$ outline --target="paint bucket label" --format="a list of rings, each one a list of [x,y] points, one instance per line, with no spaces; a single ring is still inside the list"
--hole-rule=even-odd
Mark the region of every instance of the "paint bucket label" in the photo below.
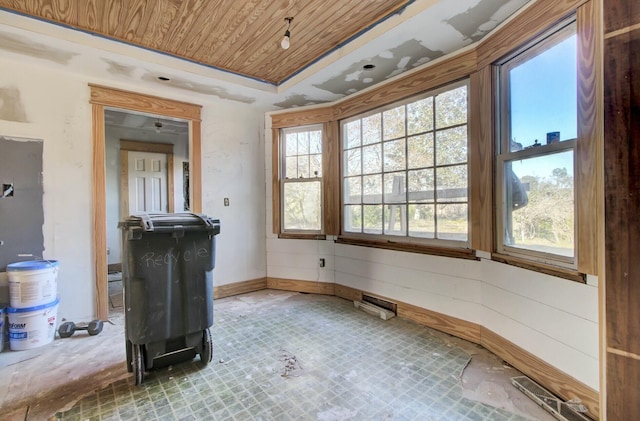
[[[25,350],[39,347],[47,344],[53,341],[55,337],[55,333],[59,300],[58,299],[45,305],[27,308],[14,308],[10,307],[7,309],[9,321],[8,325],[10,346],[11,350]]]
[[[10,306],[14,308],[25,308],[37,306],[52,302],[56,299],[57,293],[57,276],[59,265],[57,261],[46,261],[33,261],[13,263],[7,266],[7,271],[9,278]]]

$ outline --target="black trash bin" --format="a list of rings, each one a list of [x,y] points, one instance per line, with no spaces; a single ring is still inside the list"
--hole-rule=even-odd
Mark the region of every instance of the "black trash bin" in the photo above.
[[[127,365],[129,372],[134,372],[136,385],[143,383],[145,370],[154,368],[169,356],[174,363],[176,355],[183,359],[192,359],[199,353],[201,363],[205,365],[212,360],[212,340],[209,328],[213,323],[213,285],[212,272],[215,266],[215,237],[220,231],[220,222],[203,215],[188,213],[167,214],[146,214],[131,216],[117,225],[122,231],[122,269],[124,296]]]

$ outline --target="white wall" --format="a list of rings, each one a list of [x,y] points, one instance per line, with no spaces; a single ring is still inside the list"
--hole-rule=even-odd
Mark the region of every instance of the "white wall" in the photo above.
[[[578,283],[484,259],[480,261],[442,257],[332,243],[331,239],[324,241],[279,239],[272,233],[271,184],[267,188],[267,276],[312,281],[333,282],[369,292],[482,325],[596,390],[599,390],[598,333],[598,308],[597,287]],[[271,130],[265,131],[266,180],[271,179]],[[317,262],[320,257],[326,258],[326,268],[319,271]],[[270,128],[270,117],[266,116],[266,127]]]
[[[29,121],[25,123],[0,120],[0,133],[4,135],[43,139],[44,237],[44,258],[58,259],[61,265],[58,280],[60,298],[59,317],[77,321],[89,321],[95,314],[92,224],[92,155],[90,90],[88,84],[93,83],[190,102],[202,105],[203,212],[222,220],[222,233],[218,236],[217,263],[214,275],[216,285],[264,277],[266,273],[265,248],[264,160],[262,139],[264,111],[248,105],[170,88],[159,91],[141,91],[141,86],[108,79],[98,79],[82,73],[73,73],[62,65],[43,60],[12,55],[0,57],[0,87],[16,87],[20,93],[20,100]],[[223,207],[223,197],[230,197],[231,207]]]

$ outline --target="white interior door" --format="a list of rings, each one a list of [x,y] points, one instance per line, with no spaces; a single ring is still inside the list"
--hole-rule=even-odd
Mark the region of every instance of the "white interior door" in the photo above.
[[[129,151],[128,153],[129,199],[129,215],[145,212],[150,213],[160,213],[167,212],[167,154]]]

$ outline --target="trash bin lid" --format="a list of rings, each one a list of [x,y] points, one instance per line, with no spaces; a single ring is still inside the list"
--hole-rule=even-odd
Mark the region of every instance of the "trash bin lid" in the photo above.
[[[214,235],[220,233],[220,220],[208,217],[207,215],[191,213],[142,213],[135,215],[131,215],[126,220],[119,222],[118,227],[122,229],[141,229],[145,231],[165,231],[184,230],[188,231],[193,230],[205,230]]]

